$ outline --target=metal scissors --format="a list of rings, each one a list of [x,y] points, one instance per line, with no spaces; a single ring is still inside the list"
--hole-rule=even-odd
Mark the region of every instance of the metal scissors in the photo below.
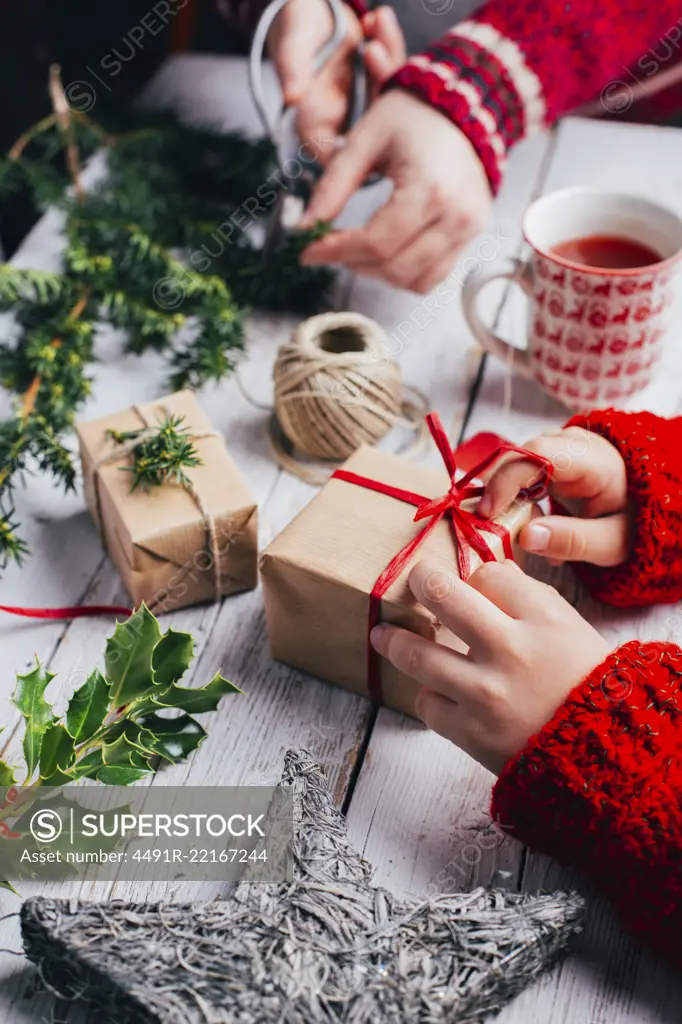
[[[309,201],[316,182],[322,174],[323,168],[310,153],[309,148],[301,143],[296,131],[297,108],[284,105],[273,119],[268,112],[263,81],[263,60],[268,33],[275,19],[290,0],[273,0],[262,13],[253,36],[249,59],[249,79],[252,98],[265,132],[274,144],[283,187],[278,196],[265,246],[267,252],[279,238],[287,219],[287,205],[291,208],[296,220]],[[369,87],[363,62],[361,45],[353,56],[353,73],[349,111],[345,126],[346,131],[353,127],[365,111],[368,101]],[[318,73],[346,38],[348,27],[346,13],[341,0],[325,0],[330,9],[333,20],[333,35],[317,53],[314,70]],[[363,182],[363,186],[378,180],[376,175]]]

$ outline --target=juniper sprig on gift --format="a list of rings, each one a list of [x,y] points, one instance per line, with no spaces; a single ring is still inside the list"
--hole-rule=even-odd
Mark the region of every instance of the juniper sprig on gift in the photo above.
[[[168,629],[163,635],[155,617],[144,605],[127,620],[118,624],[106,644],[103,670],[96,668],[70,697],[64,715],[57,715],[44,694],[55,676],[37,661],[34,669],[24,675],[18,674],[12,702],[24,721],[22,769],[0,760],[0,788],[12,787],[15,793],[0,809],[0,865],[2,861],[2,842],[10,827],[16,832],[41,787],[65,786],[87,778],[109,785],[125,786],[144,778],[164,764],[184,760],[202,743],[207,734],[194,715],[215,711],[223,696],[242,692],[218,673],[203,686],[187,688],[179,685],[194,657],[193,635]],[[0,887],[13,888],[0,879]]]
[[[67,107],[57,70],[53,68],[49,84],[55,111],[21,136],[0,164],[0,202],[18,188],[28,185],[39,207],[58,206],[64,214],[64,245],[59,273],[0,265],[0,311],[11,311],[14,320],[0,340],[0,384],[14,396],[14,416],[0,425],[0,570],[12,559],[19,561],[29,552],[20,535],[13,495],[22,474],[47,470],[68,490],[76,478],[71,455],[62,439],[91,388],[91,367],[96,355],[96,327],[103,322],[126,331],[128,351],[139,353],[152,348],[166,355],[171,389],[197,388],[230,375],[244,346],[244,322],[248,308],[309,314],[328,306],[332,274],[324,268],[302,268],[297,260],[302,246],[320,231],[286,234],[265,260],[256,240],[283,187],[270,140],[251,141],[234,134],[183,125],[168,115],[139,115],[125,125],[100,125]],[[83,185],[80,164],[102,146],[106,152],[107,172],[87,191]],[[204,250],[219,255],[204,259]]]
[[[132,451],[133,465],[121,468],[133,476],[131,491],[136,490],[140,485],[145,491],[168,482],[176,483],[186,488],[191,488],[191,482],[184,470],[188,467],[202,465],[203,461],[200,457],[192,440],[188,435],[188,428],[183,426],[184,416],[168,415],[160,423],[158,427],[149,432],[147,428],[130,431],[122,431],[109,430],[108,435],[116,444],[125,444],[141,439],[135,445]]]

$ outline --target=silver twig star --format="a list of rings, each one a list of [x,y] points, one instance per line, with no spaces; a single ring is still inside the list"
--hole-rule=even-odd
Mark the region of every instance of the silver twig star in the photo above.
[[[296,827],[294,841],[295,881],[276,885],[242,881],[226,901],[178,905],[164,904],[93,903],[35,898],[27,901],[22,908],[22,931],[27,955],[40,966],[43,979],[56,995],[87,1000],[99,1009],[101,1017],[122,1024],[371,1024],[383,1022],[479,1024],[549,967],[564,952],[571,937],[582,928],[583,902],[576,894],[529,895],[479,889],[467,894],[441,895],[430,899],[400,898],[371,884],[372,867],[348,844],[345,819],[334,808],[320,767],[305,750],[287,752],[282,784],[293,786]]]

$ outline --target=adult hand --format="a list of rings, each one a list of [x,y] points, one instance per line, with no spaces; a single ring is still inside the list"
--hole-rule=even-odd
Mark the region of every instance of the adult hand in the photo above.
[[[390,199],[363,228],[332,232],[303,251],[302,264],[341,263],[358,273],[380,278],[396,286],[423,293],[428,291],[447,276],[462,249],[486,224],[491,208],[491,193],[484,169],[468,138],[442,114],[409,93],[395,89],[381,95],[349,134],[345,144],[330,162],[318,185],[300,227],[311,226],[316,220],[333,220],[371,171],[380,171],[395,185]]]
[[[464,584],[454,570],[444,570],[439,563],[422,559],[410,572],[409,585],[416,598],[436,615],[439,620],[470,647],[466,655],[397,627],[382,624],[372,631],[372,642],[377,651],[424,686],[417,697],[416,712],[428,727],[456,744],[494,774],[500,774],[504,767],[552,717],[568,695],[611,651],[611,646],[554,589],[526,575],[512,562],[483,564]]]
[[[331,56],[319,72],[315,72],[316,55],[333,33],[333,20],[330,8],[323,0],[290,0],[275,20],[268,38],[268,49],[277,70],[286,106],[298,106],[297,129],[301,140],[311,146],[320,162],[325,163],[336,150],[336,140],[343,128],[348,115],[353,73],[353,56],[363,38],[367,41],[363,57],[370,81],[372,94],[406,59],[404,38],[392,8],[384,6],[370,12],[360,20],[350,7],[344,5],[348,28],[344,42]]]
[[[628,513],[626,465],[618,450],[604,437],[573,425],[553,433],[542,434],[524,447],[549,459],[553,466],[553,478],[549,492],[573,514],[569,516],[554,515],[535,520],[522,530],[518,541],[526,551],[542,555],[557,563],[568,561],[585,561],[601,566],[616,566],[627,558],[629,549],[630,517]],[[513,453],[502,462],[489,479],[477,510],[481,516],[493,518],[501,514],[524,488],[530,487],[539,480],[539,468]]]

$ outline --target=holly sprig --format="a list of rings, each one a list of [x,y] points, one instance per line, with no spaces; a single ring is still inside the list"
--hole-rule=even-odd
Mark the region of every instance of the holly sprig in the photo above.
[[[194,657],[193,635],[169,629],[163,634],[155,616],[143,605],[126,620],[118,624],[106,643],[103,669],[94,668],[80,688],[73,693],[62,716],[57,715],[44,694],[55,676],[37,661],[30,673],[18,674],[12,702],[24,720],[22,747],[25,765],[23,769],[0,759],[0,787],[17,787],[14,799],[0,811],[0,837],[27,812],[41,787],[65,786],[88,778],[107,785],[126,786],[154,773],[161,765],[185,760],[203,741],[208,734],[194,716],[214,711],[224,696],[242,692],[218,672],[201,687],[186,688],[180,684]],[[0,881],[0,887],[13,888],[9,883]]]

